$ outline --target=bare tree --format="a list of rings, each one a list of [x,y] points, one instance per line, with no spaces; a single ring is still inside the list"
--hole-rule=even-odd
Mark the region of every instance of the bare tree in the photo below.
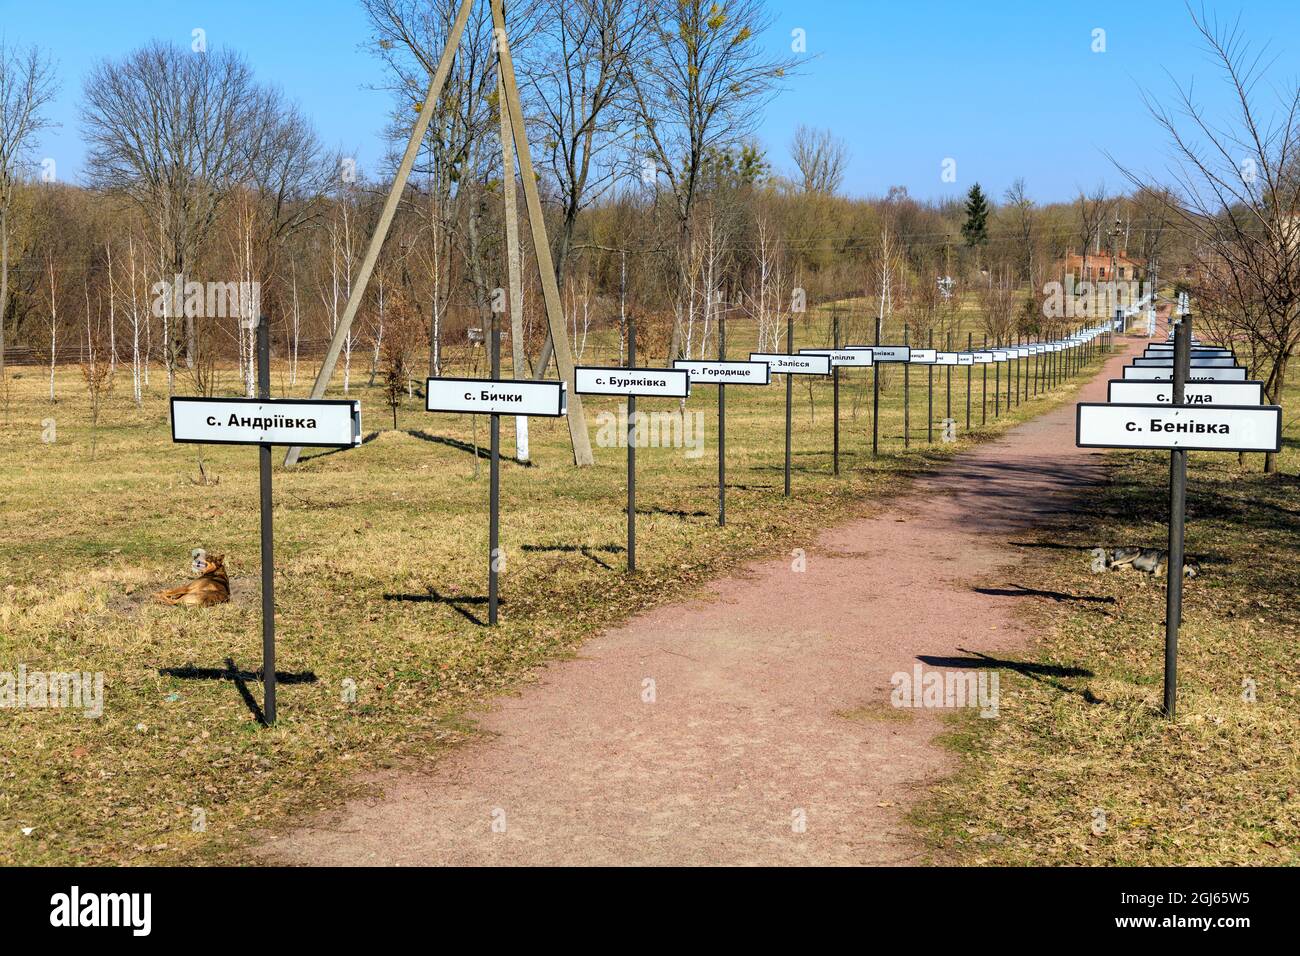
[[[436,105],[412,173],[423,177],[423,194],[417,192],[407,208],[424,220],[423,240],[414,257],[425,266],[429,293],[429,375],[442,375],[442,332],[449,303],[458,282],[476,283],[475,275],[483,276],[482,250],[478,225],[485,157],[484,140],[491,129],[498,100],[491,14],[485,2],[471,12],[440,100]],[[430,76],[434,74],[460,5],[460,0],[362,0],[373,34],[373,49],[392,74],[387,84],[396,100],[389,134],[396,144],[409,136],[411,107],[421,108]],[[533,3],[511,5],[512,50],[521,50],[532,30]]]
[[[653,4],[650,26],[651,44],[630,78],[641,123],[640,152],[651,165],[655,183],[667,181],[678,226],[680,256],[686,261],[692,260],[692,214],[709,156],[739,141],[751,130],[762,107],[774,93],[781,80],[799,63],[797,58],[771,56],[757,38],[772,22],[764,0],[647,0]],[[682,327],[680,320],[674,327],[669,360],[680,355]]]
[[[1034,252],[1035,242],[1034,219],[1034,201],[1029,197],[1026,183],[1023,178],[1017,178],[1005,192],[1005,198],[1009,212],[1012,216],[1018,247],[1018,278],[1025,280],[1032,280],[1034,269]]]
[[[179,275],[182,286],[220,209],[234,185],[246,177],[250,159],[249,141],[262,115],[262,97],[244,60],[230,52],[193,53],[176,45],[154,41],[116,61],[105,60],[90,70],[84,85],[83,129],[87,144],[90,178],[95,185],[124,192],[150,217],[158,236],[162,281]],[[183,348],[187,365],[194,367],[197,347],[193,316],[186,315]]]
[[[538,125],[543,132],[542,151],[558,190],[562,221],[554,257],[558,283],[561,279],[579,213],[589,203],[599,200],[616,180],[618,169],[610,153],[622,144],[630,128],[623,123],[634,54],[641,48],[648,24],[648,5],[641,0],[544,0],[535,32],[518,58],[521,92],[529,96]]]
[[[645,0],[542,0],[537,28],[519,61],[522,95],[528,95],[542,133],[543,151],[558,191],[562,217],[553,257],[557,284],[564,287],[564,270],[581,210],[607,193],[619,175],[619,165],[611,154],[627,142],[630,80],[638,54],[643,51],[651,7]],[[553,344],[548,336],[538,360],[538,368],[545,371]]]
[[[0,35],[0,380],[5,374],[5,328],[9,306],[10,220],[14,197],[14,184],[22,163],[28,158],[36,134],[51,124],[43,112],[57,90],[52,64],[35,46],[22,50],[8,46]]]
[[[1005,271],[999,276],[991,276],[988,285],[980,290],[982,313],[982,325],[995,346],[1008,344],[1017,321],[1015,289],[1010,277]]]
[[[1075,202],[1081,248],[1083,274],[1079,277],[1081,281],[1090,281],[1089,266],[1089,246],[1096,242],[1099,246],[1103,224],[1107,219],[1112,203],[1103,184],[1097,186],[1091,195],[1080,189]]]
[[[833,136],[829,129],[814,129],[801,123],[796,129],[791,145],[791,156],[802,178],[803,188],[806,192],[831,195],[838,191],[842,183],[848,159],[847,146],[842,140]]]
[[[1172,110],[1148,98],[1148,106],[1173,147],[1174,158],[1166,187],[1151,186],[1148,177],[1123,169],[1130,181],[1163,197],[1176,227],[1191,239],[1195,248],[1190,281],[1201,335],[1244,352],[1251,376],[1263,380],[1266,402],[1281,405],[1288,366],[1300,340],[1300,87],[1293,81],[1280,88],[1272,104],[1262,104],[1260,90],[1270,64],[1247,43],[1237,22],[1227,26],[1192,12],[1193,23],[1231,91],[1235,111],[1229,119],[1208,116],[1187,87],[1179,87]],[[1265,454],[1265,472],[1276,471],[1276,454]]]

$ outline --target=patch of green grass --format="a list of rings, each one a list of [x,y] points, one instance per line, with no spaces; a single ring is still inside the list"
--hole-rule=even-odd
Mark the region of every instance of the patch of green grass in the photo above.
[[[418,397],[403,403],[396,432],[380,390],[352,385],[373,440],[341,454],[309,451],[297,469],[274,471],[278,671],[314,675],[314,682],[280,685],[278,726],[260,730],[232,680],[167,677],[165,668],[260,667],[258,456],[253,447],[173,445],[168,428],[165,375],[156,367],[142,408],[130,401],[129,369],[123,368],[101,414],[93,461],[87,399],[77,369],[59,370],[56,403],[48,403],[46,371],[11,367],[7,402],[0,412],[0,669],[104,672],[105,712],[98,720],[56,710],[0,710],[0,860],[17,864],[226,862],[240,859],[249,834],[339,803],[374,769],[424,761],[474,732],[466,714],[546,661],[570,653],[587,637],[642,610],[684,596],[750,558],[808,544],[818,529],[903,489],[902,480],[1069,397],[1065,387],[992,421],[949,444],[925,443],[925,372],[913,372],[911,448],[903,449],[902,370],[884,371],[880,458],[870,455],[870,372],[844,372],[841,395],[842,476],[831,475],[831,387],[826,381],[796,383],[792,498],[781,497],[785,384],[728,389],[728,525],[716,525],[716,388],[698,387],[686,409],[702,412],[705,449],[647,448],[638,454],[638,573],[624,574],[625,449],[597,447],[595,468],[572,468],[565,423],[535,418],[530,427],[534,466],[502,465],[502,540],[506,553],[500,627],[480,627],[486,583],[487,462],[464,447],[487,447],[487,420],[424,413]],[[226,554],[235,598],[205,611],[163,607],[148,595],[186,579],[191,547]],[[587,400],[592,435],[617,400]],[[306,394],[308,369],[293,389],[277,363],[276,394]],[[752,334],[737,323],[729,333],[738,358]],[[590,363],[615,359],[607,341],[585,356]],[[218,394],[236,391],[236,370],[223,369]],[[642,411],[674,412],[675,402],[641,400]],[[505,418],[502,449],[513,452],[512,420]],[[215,484],[197,484],[199,455]],[[53,443],[41,440],[48,419],[57,427]],[[247,690],[260,701],[261,683],[250,679]],[[447,374],[473,374],[466,360]],[[207,829],[192,827],[201,810]]]

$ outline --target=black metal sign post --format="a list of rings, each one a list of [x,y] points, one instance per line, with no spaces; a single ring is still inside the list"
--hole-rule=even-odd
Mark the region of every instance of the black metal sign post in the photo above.
[[[488,626],[495,626],[498,621],[499,514],[500,484],[500,413],[493,412],[490,417],[489,555]],[[490,378],[494,381],[500,380],[500,338],[499,313],[494,309],[491,313],[490,340]]]
[[[1018,393],[1019,371],[1019,356],[1016,344],[1012,344],[1008,347],[1013,350],[1008,367],[1007,382],[1006,411],[1010,415],[1013,405],[1013,399]],[[1013,384],[1013,370],[1014,372],[1014,387]]]
[[[1020,401],[1021,371],[1022,361],[1019,350],[1020,346],[1020,337],[1017,335],[1015,345],[1016,349],[1015,368],[1014,402],[1015,406],[1019,407]],[[1009,399],[1008,403],[1009,409],[1011,404]],[[1009,374],[1009,385],[1011,384]]]
[[[786,379],[785,431],[784,488],[784,496],[789,498],[791,493],[792,416],[792,399],[793,377],[787,374]],[[787,350],[789,354],[794,354],[794,326],[793,311],[788,315],[787,336]]]
[[[620,367],[574,366],[575,393],[579,395],[613,395],[625,397],[628,418],[627,437],[627,572],[636,571],[635,504],[635,452],[638,434],[636,404],[636,395],[656,396],[684,399],[690,395],[690,373],[683,369],[656,368],[642,369],[635,367],[635,322],[629,317],[629,340],[628,365]]]
[[[1282,409],[1278,406],[1210,403],[1196,400],[1205,398],[1204,386],[1197,384],[1198,393],[1190,404],[1186,388],[1192,371],[1190,353],[1192,322],[1187,315],[1174,326],[1174,368],[1164,395],[1147,396],[1148,402],[1077,403],[1076,446],[1090,448],[1168,449],[1170,453],[1170,501],[1167,556],[1165,643],[1162,711],[1168,718],[1176,717],[1178,634],[1182,619],[1185,549],[1187,454],[1189,450],[1256,452],[1276,451],[1282,447]]]
[[[635,475],[637,438],[636,415],[636,395],[628,395],[627,452],[627,572],[636,571],[635,502]],[[628,314],[628,343],[627,364],[629,368],[636,368],[636,341],[635,314]],[[720,396],[720,434],[723,428],[721,401]],[[723,454],[722,447],[720,443],[720,461]]]
[[[426,379],[426,412],[491,415],[490,441],[488,568],[488,626],[497,624],[499,605],[499,570],[503,563],[499,535],[500,489],[500,464],[499,423],[501,415],[563,417],[568,409],[565,383],[556,381],[527,381],[513,380],[506,384],[500,382],[499,344],[500,338],[499,315],[494,312],[491,326],[490,343],[491,378],[430,377]]]
[[[910,362],[904,365],[904,449],[910,448]],[[904,346],[910,348],[910,331],[908,323],[904,324]]]
[[[719,389],[718,424],[718,526],[726,525],[726,441],[725,437],[726,421],[725,395],[726,383],[742,385],[766,385],[770,383],[771,368],[767,361],[726,361],[726,332],[725,317],[720,317],[719,328],[719,356],[717,362],[676,359],[673,368],[684,370],[689,374],[691,385],[717,385]]]
[[[839,366],[832,362],[833,406],[833,474],[837,477],[840,473],[839,452],[840,444],[839,435],[840,427],[839,404],[839,393],[840,375]],[[838,310],[834,309],[832,317],[833,333],[833,348],[838,349],[840,344],[839,337],[839,319]]]
[[[725,435],[726,413],[726,385],[720,381],[718,388],[718,523],[720,527],[726,525],[726,450]],[[723,308],[719,317],[719,350],[718,359],[721,363],[726,360],[726,310]]]
[[[872,457],[876,459],[878,455],[879,435],[879,405],[880,393],[879,370],[873,359],[872,370],[873,398],[872,421]],[[875,345],[880,346],[880,324],[878,320],[876,327]]]
[[[927,367],[927,443],[933,444],[933,365]],[[933,349],[933,329],[929,329],[927,344],[927,348]]]
[[[968,433],[971,427],[972,389],[972,379],[973,365],[967,365],[966,398],[966,429]],[[973,342],[972,333],[968,331],[968,343],[967,350],[968,354],[973,352],[972,345]]]
[[[994,366],[995,370],[995,387],[994,391],[995,403],[995,421],[1000,415],[1000,365],[1003,363],[998,363],[995,358]]]
[[[256,445],[259,449],[260,538],[262,637],[263,723],[269,727],[277,718],[274,570],[274,541],[271,454],[274,444],[302,447],[351,447],[360,443],[360,409],[357,401],[330,399],[297,400],[271,398],[269,325],[266,315],[259,315],[254,326],[257,380],[257,398],[218,398],[173,396],[170,401],[172,440],[179,443]]]
[[[1183,569],[1184,561],[1187,450],[1172,449],[1170,466],[1170,515],[1168,548],[1163,708],[1166,717],[1174,718],[1176,714],[1177,658],[1178,633],[1182,616]],[[1185,388],[1190,369],[1191,316],[1187,313],[1175,327],[1175,341],[1171,404],[1177,406],[1185,404]]]
[[[984,363],[982,372],[981,411],[981,425],[986,425],[987,370],[987,363]],[[987,351],[988,343],[988,337],[986,333],[983,338],[983,343],[982,350]]]
[[[733,367],[753,366],[765,364],[769,374],[786,374],[786,417],[785,426],[784,497],[790,497],[791,480],[792,392],[794,374],[832,375],[833,365],[830,354],[823,349],[804,353],[750,353],[748,363],[725,363]],[[792,341],[793,331],[792,319],[788,327],[788,341]],[[708,363],[682,363],[692,367]],[[753,384],[763,384],[757,380]]]
[[[1033,393],[1035,397],[1039,394],[1040,382],[1040,372],[1042,356],[1041,338],[1035,335],[1033,343],[1035,347],[1033,369]]]
[[[946,369],[946,420],[951,421],[952,417],[951,405],[952,393],[952,367],[950,364]],[[951,332],[946,332],[946,351],[952,352],[952,337]]]
[[[276,719],[275,624],[273,525],[271,460],[272,446],[266,442],[259,446],[261,563],[261,586],[263,661],[262,665],[264,692],[263,714],[267,726],[274,724]],[[258,369],[258,398],[265,400],[270,398],[270,359],[268,319],[264,314],[258,318],[256,338]]]

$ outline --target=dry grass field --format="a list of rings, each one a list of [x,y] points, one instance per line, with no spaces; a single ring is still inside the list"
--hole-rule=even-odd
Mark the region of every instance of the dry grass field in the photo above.
[[[728,389],[728,525],[716,526],[716,388],[698,387],[686,406],[702,430],[702,448],[645,448],[638,454],[638,573],[624,573],[625,449],[597,446],[595,468],[573,469],[562,421],[532,420],[533,465],[503,464],[501,539],[506,552],[500,627],[484,628],[487,518],[486,420],[426,413],[418,396],[403,403],[395,431],[381,391],[354,369],[352,395],[362,401],[365,444],[344,452],[308,451],[299,467],[274,473],[279,721],[272,730],[259,727],[250,704],[261,699],[257,453],[252,447],[175,445],[170,441],[164,373],[155,367],[142,407],[131,402],[129,368],[121,368],[92,433],[89,400],[78,367],[58,369],[54,404],[48,400],[48,368],[10,367],[0,401],[0,670],[103,672],[105,710],[97,719],[72,710],[8,709],[0,720],[0,860],[10,863],[169,863],[237,860],[260,829],[281,825],[292,813],[329,807],[357,789],[367,770],[426,760],[472,731],[464,716],[476,703],[521,681],[537,663],[571,652],[585,637],[643,608],[683,595],[748,558],[805,543],[814,530],[900,491],[906,477],[1069,396],[1067,385],[994,420],[990,394],[987,427],[979,428],[981,374],[974,374],[976,429],[963,428],[965,370],[953,372],[956,443],[926,442],[926,372],[912,370],[910,449],[904,449],[902,369],[884,372],[880,457],[870,457],[870,370],[842,373],[840,478],[831,471],[831,387],[827,381],[795,383],[793,497],[781,497],[784,385]],[[227,556],[233,601],[204,611],[160,606],[150,593],[185,580],[192,547]],[[586,402],[593,442],[616,399]],[[754,333],[738,325],[729,332],[734,357],[745,356]],[[285,368],[275,366],[276,394],[306,394],[307,382],[287,390]],[[585,361],[609,362],[614,345],[595,343]],[[641,400],[641,411],[676,413],[676,402]],[[935,418],[944,415],[943,372],[936,371]],[[225,368],[216,393],[233,393],[238,375]],[[823,333],[804,329],[797,345],[827,344]],[[513,452],[512,423],[503,420],[503,451]]]
[[[1286,396],[1280,475],[1264,476],[1259,455],[1248,456],[1244,468],[1233,453],[1190,453],[1186,550],[1200,561],[1201,574],[1187,583],[1180,641],[1177,721],[1161,717],[1165,584],[1142,574],[1091,574],[1089,549],[1119,545],[1166,546],[1169,453],[1114,452],[1111,483],[1064,528],[1020,540],[1026,563],[1013,569],[1016,584],[1046,594],[1025,612],[1037,627],[1038,645],[1021,668],[1003,668],[999,720],[955,719],[949,741],[963,756],[963,774],[938,788],[915,817],[932,832],[935,857],[975,864],[1174,866],[1294,865],[1300,861],[1300,618],[1295,601],[1300,579],[1295,557],[1300,547],[1300,416],[1300,388],[1293,382]]]

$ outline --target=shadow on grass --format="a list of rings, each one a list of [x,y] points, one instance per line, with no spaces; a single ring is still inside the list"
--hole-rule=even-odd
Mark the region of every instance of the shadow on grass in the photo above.
[[[426,594],[411,594],[383,593],[384,601],[397,601],[421,603],[435,603],[446,604],[470,622],[479,626],[486,626],[486,621],[471,613],[465,606],[485,606],[489,600],[487,596],[460,596],[442,595],[434,587],[429,587]],[[501,607],[507,602],[499,597],[498,602]]]
[[[315,454],[307,455],[302,455],[299,459],[300,462],[306,462],[325,457],[353,450],[356,446],[342,446],[337,448],[323,449],[318,449]],[[362,437],[360,445],[365,445],[375,440],[380,435],[380,431],[374,431]]]
[[[263,682],[264,672],[260,668],[256,671],[245,671],[238,668],[232,658],[227,657],[225,668],[202,668],[191,665],[158,669],[161,675],[186,680],[228,680],[233,682],[243,701],[261,727],[268,725],[261,707],[252,694],[248,686],[249,681]],[[315,683],[319,678],[312,672],[291,673],[276,670],[275,675],[277,684],[293,685]]]
[[[1112,596],[1077,595],[1064,592],[1023,587],[1018,585],[1012,585],[1004,588],[977,587],[972,589],[977,593],[990,596],[1013,597],[1044,597],[1058,602],[1067,601],[1074,601],[1088,603],[1097,603],[1116,604],[1116,599]]]
[[[520,549],[527,552],[552,553],[577,553],[589,559],[599,566],[607,570],[615,570],[613,566],[600,558],[596,552],[611,554],[625,553],[627,548],[617,545],[588,546],[584,545],[541,545],[523,544]]]
[[[684,519],[691,518],[703,518],[714,517],[713,513],[701,510],[689,511],[677,509],[668,509],[660,507],[639,508],[634,511],[639,515],[657,515],[673,517]]]
[[[432,443],[439,444],[479,457],[486,459],[490,457],[490,449],[461,440],[445,436],[436,435],[417,429],[406,429],[405,433],[414,438]],[[516,457],[500,452],[500,459],[524,467],[532,467],[531,462],[521,460]]]
[[[957,648],[968,657],[945,657],[919,654],[916,659],[931,667],[954,669],[985,669],[1008,670],[1052,687],[1060,692],[1077,695],[1090,704],[1102,703],[1088,688],[1075,689],[1062,681],[1069,678],[1089,678],[1094,676],[1093,672],[1084,668],[1061,665],[1018,661],[997,658],[964,648]]]

